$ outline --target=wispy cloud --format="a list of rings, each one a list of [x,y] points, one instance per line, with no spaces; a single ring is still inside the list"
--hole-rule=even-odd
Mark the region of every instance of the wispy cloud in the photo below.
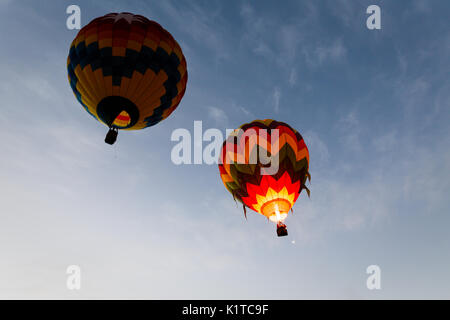
[[[281,91],[279,87],[275,87],[273,93],[274,113],[278,113],[280,109],[280,107]]]
[[[213,106],[208,106],[207,108],[208,112],[208,116],[216,122],[216,124],[226,124],[228,120],[228,117],[224,110],[220,108]]]
[[[357,27],[361,23],[361,19],[359,19],[357,10],[359,9],[359,13],[361,14],[365,13],[365,8],[363,4],[359,5],[345,0],[332,0],[327,3],[333,16],[334,16],[346,26],[353,26]],[[361,30],[364,28],[358,28]]]
[[[324,140],[320,138],[318,133],[310,130],[306,132],[303,136],[304,140],[308,147],[310,155],[310,157],[314,159],[314,161],[311,165],[314,167],[322,167],[327,165],[330,157],[329,149]]]
[[[244,22],[245,28],[244,32],[242,36],[241,43],[246,47],[250,47],[253,53],[260,55],[268,59],[272,59],[274,57],[274,53],[272,49],[273,46],[269,45],[264,35],[269,34],[270,30],[270,21],[265,20],[264,18],[256,13],[254,8],[247,2],[241,5],[240,14]]]
[[[297,70],[294,68],[292,68],[290,74],[289,73],[289,78],[288,80],[289,84],[291,87],[297,84]]]
[[[340,139],[343,144],[348,148],[352,150],[361,150],[361,146],[360,137],[362,129],[360,122],[358,118],[357,110],[352,110],[340,118],[337,124],[337,128],[340,133]]]
[[[326,44],[320,43],[313,47],[309,48],[305,48],[303,51],[307,64],[311,67],[317,67],[322,65],[326,63],[334,63],[342,61],[346,56],[347,50],[343,43],[341,39],[338,39]]]
[[[191,2],[182,4],[183,8],[181,8],[179,3],[176,4],[171,1],[163,1],[158,3],[161,7],[179,26],[181,32],[195,40],[197,46],[206,46],[209,50],[214,52],[218,60],[227,59],[230,55],[229,49],[226,45],[226,31],[225,24],[221,16],[221,8],[217,6],[214,10],[208,10],[196,3]]]

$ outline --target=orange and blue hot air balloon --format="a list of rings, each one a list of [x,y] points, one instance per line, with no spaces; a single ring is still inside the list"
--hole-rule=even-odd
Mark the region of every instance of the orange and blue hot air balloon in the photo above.
[[[284,236],[288,234],[284,222],[303,189],[309,194],[309,190],[305,184],[310,177],[309,170],[309,154],[308,149],[301,135],[287,124],[269,119],[264,120],[257,120],[243,125],[230,134],[223,144],[219,161],[219,169],[221,178],[226,188],[233,196],[237,200],[243,204],[244,211],[246,215],[246,207],[251,209],[263,215],[277,224],[277,236]],[[261,153],[267,157],[260,157]],[[274,161],[278,162],[275,166]]]
[[[81,29],[71,44],[67,65],[69,82],[76,97],[87,112],[97,120],[110,128],[105,141],[111,145],[115,142],[118,130],[136,130],[155,125],[170,115],[178,106],[186,90],[187,76],[186,60],[179,45],[171,35],[157,23],[142,16],[129,13],[111,13],[95,19]]]

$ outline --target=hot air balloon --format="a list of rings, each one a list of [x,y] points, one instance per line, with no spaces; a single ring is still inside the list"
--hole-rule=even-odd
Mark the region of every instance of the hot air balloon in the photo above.
[[[187,80],[187,68],[185,58],[179,45],[171,35],[157,23],[142,16],[129,13],[111,13],[93,20],[79,31],[71,45],[67,61],[68,77],[72,89],[77,99],[89,114],[109,128],[105,142],[111,144],[115,142],[119,130],[139,130],[156,124],[169,116],[178,106],[185,92]]]
[[[234,199],[242,203],[246,217],[246,207],[266,217],[277,224],[277,236],[287,236],[287,229],[284,221],[303,189],[309,194],[309,189],[305,186],[306,180],[310,178],[309,169],[309,153],[306,145],[301,135],[295,130],[285,123],[268,119],[264,120],[257,120],[243,125],[231,133],[223,143],[220,155],[219,168],[221,178],[227,190],[232,194]]]

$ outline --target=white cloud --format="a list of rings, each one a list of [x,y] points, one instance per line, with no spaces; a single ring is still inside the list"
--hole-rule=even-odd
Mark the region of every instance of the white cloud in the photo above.
[[[250,48],[254,53],[262,56],[268,59],[273,59],[274,53],[272,49],[273,45],[270,45],[265,36],[269,35],[270,29],[270,22],[265,19],[261,16],[255,13],[254,9],[249,3],[244,3],[241,7],[240,14],[245,26],[245,29],[241,40],[241,44],[245,46]]]
[[[265,43],[261,41],[258,41],[260,42],[255,43],[255,47],[253,48],[253,52],[264,57],[268,59],[271,59],[274,55],[274,54],[271,48]]]
[[[414,0],[412,5],[413,7],[413,11],[420,14],[427,14],[431,12],[432,8],[429,1],[423,0]]]
[[[248,107],[245,107],[241,105],[237,104],[234,102],[232,102],[231,105],[233,109],[235,109],[236,112],[241,113],[247,117],[254,117],[253,113],[250,111]]]
[[[401,72],[404,73],[407,71],[408,67],[408,62],[404,54],[400,52],[401,51],[397,49],[397,59]]]
[[[163,2],[158,2],[165,13],[169,15],[179,26],[179,30],[195,40],[197,45],[205,46],[210,50],[214,52],[217,60],[228,59],[230,55],[228,48],[226,45],[226,28],[223,21],[220,7],[216,7],[215,10],[207,10],[203,7],[193,2],[184,3],[182,9],[177,1],[176,4],[170,1],[161,1]]]
[[[226,113],[221,109],[214,106],[211,106],[207,107],[208,112],[208,116],[214,120],[217,124],[226,124],[228,120],[228,117]]]
[[[324,63],[333,62],[337,62],[344,58],[346,55],[347,50],[340,39],[339,39],[327,45],[320,45],[315,48],[314,53],[314,58],[309,57],[309,58],[313,65],[321,65]]]
[[[310,154],[310,158],[314,159],[313,163],[311,163],[311,167],[322,167],[327,164],[330,157],[329,150],[324,140],[319,137],[318,133],[310,130],[306,132],[303,136],[305,142],[308,148]]]
[[[400,139],[397,130],[394,130],[387,132],[379,136],[375,136],[372,141],[373,146],[376,151],[380,153],[385,153],[395,151],[395,147],[398,145]]]
[[[248,116],[253,114],[247,109],[243,107],[239,107],[239,108],[244,114]]]
[[[360,140],[362,131],[363,129],[358,118],[357,110],[352,110],[340,118],[337,124],[337,128],[340,133],[339,139],[345,147],[354,151],[359,150],[362,148]]]
[[[292,86],[296,85],[297,81],[297,72],[295,68],[292,68],[290,72],[288,82],[291,87],[294,87]]]
[[[278,87],[275,87],[273,93],[274,111],[276,113],[278,113],[280,108],[281,91],[280,90]]]
[[[422,77],[418,77],[414,78],[405,79],[407,78],[398,79],[398,82],[396,86],[398,96],[402,100],[403,104],[406,109],[410,109],[420,105],[419,101],[423,101],[423,99],[428,92],[430,86],[428,82]]]
[[[331,13],[337,18],[346,26],[355,25],[361,22],[359,18],[355,13],[355,10],[359,7],[354,5],[351,1],[343,0],[333,0],[328,3],[331,5]],[[366,11],[361,5],[361,13]],[[364,28],[357,28],[362,30]]]
[[[303,35],[302,26],[297,24],[285,24],[280,27],[275,38],[279,41],[279,47],[280,47],[278,55],[278,63],[283,66],[289,69],[296,61],[297,53],[299,46],[304,39]]]

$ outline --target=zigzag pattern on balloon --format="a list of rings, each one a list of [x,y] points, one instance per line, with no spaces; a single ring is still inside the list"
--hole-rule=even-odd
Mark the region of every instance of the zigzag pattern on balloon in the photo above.
[[[258,152],[262,152],[273,157],[278,157],[282,162],[287,155],[291,160],[294,163],[304,158],[309,162],[309,154],[303,139],[299,140],[297,136],[291,131],[286,132],[286,127],[278,127],[279,135],[274,139],[274,135],[267,134],[265,129],[258,128],[252,131],[254,128],[247,129],[244,134],[242,130],[234,131],[241,133],[238,135],[231,135],[226,141],[223,148],[222,161],[228,173],[230,164],[235,163],[240,165],[245,164],[249,165],[258,163],[255,161],[249,161],[257,159]],[[253,171],[255,166],[248,167]],[[245,171],[247,166],[241,167]],[[237,138],[238,142],[234,142]],[[251,131],[253,133],[247,133]]]
[[[222,146],[219,168],[220,175],[225,186],[235,199],[243,203],[247,207],[268,217],[274,213],[270,211],[275,209],[285,213],[290,210],[303,188],[309,193],[308,189],[305,185],[306,180],[310,178],[308,170],[309,160],[308,150],[301,135],[287,124],[268,119],[266,120],[259,120],[243,125],[231,133]],[[263,164],[261,160],[257,155],[261,152],[278,160],[278,169],[275,173],[267,174],[271,163]]]

